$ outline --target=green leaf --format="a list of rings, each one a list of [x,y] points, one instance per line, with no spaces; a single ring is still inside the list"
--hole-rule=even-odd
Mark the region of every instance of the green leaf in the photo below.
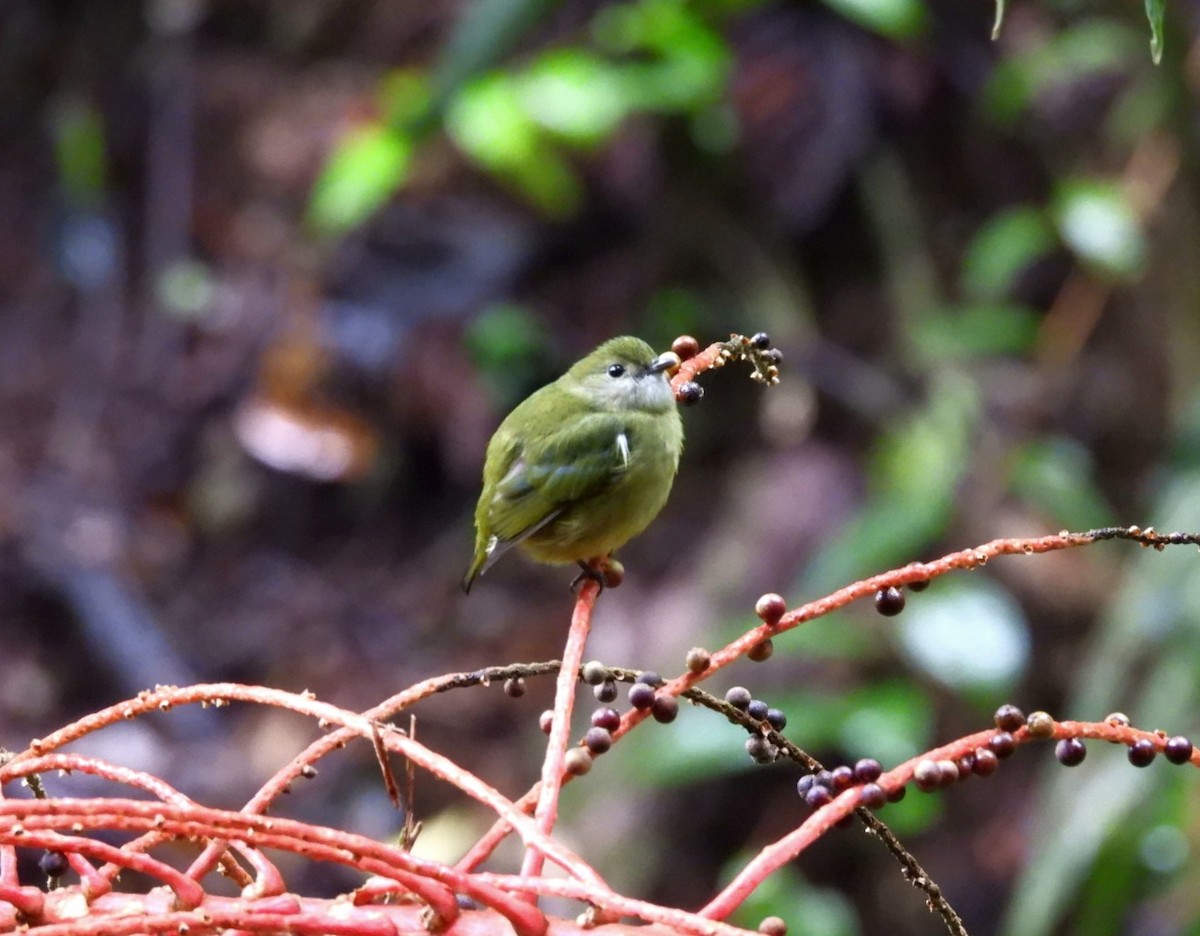
[[[912,326],[912,337],[928,361],[952,361],[984,356],[1025,353],[1032,345],[1037,335],[1039,319],[1030,309],[1016,305],[979,303],[948,310],[930,312]]]
[[[978,230],[968,246],[962,269],[962,287],[971,296],[982,299],[1000,299],[1010,294],[1018,277],[1034,262],[1052,252],[1057,245],[1054,229],[1043,211],[1032,206],[1024,205],[1001,212],[991,218]]]
[[[379,124],[369,124],[355,129],[343,137],[331,155],[315,184],[308,207],[308,220],[320,233],[338,235],[362,223],[387,201],[405,181],[411,161],[413,147],[411,139],[401,131]]]
[[[996,694],[1010,688],[1025,668],[1030,650],[1028,626],[1020,607],[1007,591],[987,579],[976,578],[969,582],[944,580],[912,604],[897,625],[902,647],[910,661],[930,676],[952,689]]]
[[[1087,449],[1067,437],[1048,437],[1028,444],[1016,453],[1008,482],[1013,491],[1048,515],[1055,525],[1071,529],[1089,529],[1113,524],[1117,521],[1095,482],[1095,466]]]
[[[884,37],[896,40],[910,39],[922,34],[926,29],[928,17],[927,9],[922,0],[825,0],[826,4],[841,15],[863,27]]]
[[[1133,279],[1142,272],[1146,256],[1146,244],[1133,208],[1119,186],[1114,182],[1090,180],[1074,180],[1062,184],[1056,194],[1054,210],[1060,233],[1065,243],[1086,263],[1099,271],[1119,279]]]
[[[79,203],[92,204],[100,200],[104,190],[107,168],[105,131],[102,118],[98,110],[89,104],[76,100],[70,100],[53,110],[52,126],[59,179],[69,197]]]
[[[1145,0],[1145,7],[1151,30],[1151,49],[1153,62],[1157,65],[1161,63],[1164,44],[1163,33],[1164,26],[1165,0]]]

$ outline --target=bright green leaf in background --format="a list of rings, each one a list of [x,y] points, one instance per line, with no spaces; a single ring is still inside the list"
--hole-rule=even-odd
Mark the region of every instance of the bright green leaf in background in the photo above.
[[[1062,436],[1039,439],[1027,444],[1016,452],[1010,469],[1009,486],[1013,492],[1045,513],[1054,527],[1082,530],[1115,524],[1116,520],[1095,482],[1096,467],[1087,449],[1075,441]]]
[[[1150,44],[1153,62],[1157,65],[1161,63],[1164,44],[1163,34],[1165,7],[1165,0],[1145,0],[1145,7],[1151,31],[1151,40]]]
[[[973,298],[984,300],[999,300],[1009,296],[1020,275],[1034,263],[1054,250],[1058,243],[1052,226],[1041,209],[1025,205],[1002,211],[990,218],[975,234],[968,246],[962,267],[962,285],[965,292]]]
[[[1142,272],[1146,255],[1146,244],[1132,207],[1117,184],[1105,181],[1075,180],[1061,184],[1054,200],[1054,212],[1061,236],[1068,247],[1086,264],[1115,278],[1126,279],[1134,278]]]
[[[863,27],[884,37],[895,40],[910,39],[922,34],[927,29],[928,13],[922,0],[825,0],[827,5],[841,15]]]
[[[410,165],[413,147],[411,139],[401,131],[382,124],[367,124],[354,129],[342,139],[330,157],[314,187],[308,210],[308,220],[319,233],[337,236],[360,224],[381,207],[404,182]]]
[[[953,689],[991,699],[1010,688],[1022,673],[1028,660],[1030,645],[1028,626],[1020,607],[1007,591],[990,579],[975,577],[968,580],[943,580],[909,607],[897,625],[902,648],[911,662],[932,678]]]

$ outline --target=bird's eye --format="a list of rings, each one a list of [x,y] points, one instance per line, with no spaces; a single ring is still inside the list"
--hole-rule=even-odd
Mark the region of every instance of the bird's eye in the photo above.
[[[613,378],[619,378],[625,374],[625,366],[615,363],[609,366],[607,370],[608,375]]]

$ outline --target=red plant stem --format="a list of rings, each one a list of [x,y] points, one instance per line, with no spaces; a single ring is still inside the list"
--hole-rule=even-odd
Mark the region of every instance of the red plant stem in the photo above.
[[[501,888],[516,891],[527,891],[543,895],[586,901],[618,916],[633,917],[668,928],[676,933],[688,933],[697,936],[749,936],[749,931],[684,910],[657,905],[611,892],[600,894],[592,887],[584,883],[563,878],[531,878],[520,876],[477,872],[475,876]]]
[[[859,806],[861,787],[851,787],[811,814],[801,826],[764,848],[744,866],[732,882],[699,912],[700,916],[715,919],[725,919],[774,871],[793,860]],[[1013,738],[1019,744],[1042,740],[1055,740],[1068,737],[1092,738],[1127,745],[1141,739],[1150,740],[1161,754],[1168,740],[1165,734],[1104,722],[1061,721],[1054,724],[1053,734],[1046,739],[1031,738],[1025,727],[1014,733]],[[961,738],[910,759],[882,775],[877,782],[885,791],[894,792],[909,782],[917,765],[924,760],[957,760],[981,747],[985,747],[998,730],[988,729]],[[1190,763],[1200,768],[1200,748],[1195,748]]]
[[[173,891],[180,907],[190,909],[200,906],[206,894],[197,883],[163,862],[141,853],[127,852],[98,840],[58,834],[50,829],[56,826],[68,824],[58,822],[42,823],[37,816],[30,817],[30,826],[25,828],[25,810],[46,806],[53,808],[60,800],[39,800],[28,803],[10,800],[3,803],[4,807],[19,807],[0,810],[0,816],[15,817],[17,821],[0,830],[0,839],[6,844],[80,854],[102,861],[114,863],[160,880]],[[90,809],[90,804],[97,801],[73,801],[84,804],[83,809]]]
[[[198,702],[219,706],[235,700],[283,708],[318,719],[320,724],[339,724],[370,741],[381,726],[356,714],[316,700],[309,695],[231,683],[219,683],[181,687],[167,687],[140,693],[137,697],[91,714],[41,739],[34,739],[27,750],[15,754],[0,770],[0,784],[10,780],[24,761],[57,748],[110,724],[160,709],[165,704],[170,707]],[[434,752],[396,729],[379,733],[384,745],[391,751],[405,757],[486,805],[516,829],[526,843],[534,843],[556,864],[573,876],[604,887],[603,879],[583,859],[560,843],[541,834],[534,823],[509,800],[492,787],[451,760]]]
[[[155,830],[176,837],[220,837],[253,843],[258,847],[284,849],[316,859],[350,865],[397,881],[427,902],[447,926],[459,915],[455,892],[474,897],[508,918],[519,936],[543,936],[547,921],[536,908],[454,869],[363,836],[286,819],[263,817],[201,807],[118,799],[8,801],[0,805],[0,819],[16,819],[8,829],[0,825],[0,842],[11,841],[23,845],[86,853],[132,867],[172,884],[178,878],[191,886],[188,897],[204,894],[197,884],[173,869],[140,854],[128,854],[91,839],[61,836],[50,830],[66,827],[76,831],[88,829]]]
[[[748,653],[751,649],[767,639],[840,609],[858,599],[874,595],[880,589],[933,579],[954,570],[968,570],[984,566],[992,558],[1003,555],[1030,555],[1087,545],[1096,540],[1091,534],[1063,532],[1055,535],[1024,539],[997,539],[977,547],[959,551],[927,563],[914,563],[858,581],[788,612],[774,625],[763,624],[753,628],[711,655],[709,667],[699,673],[685,672],[660,688],[659,692],[677,696]],[[649,716],[649,712],[633,709],[623,715],[621,725],[612,733],[615,741]]]
[[[570,742],[571,720],[574,705],[576,685],[590,627],[593,610],[600,591],[599,582],[586,577],[579,590],[557,679],[552,723],[541,775],[540,789],[535,810],[535,821],[538,831],[549,838],[556,822],[558,801],[562,785],[566,750]],[[539,877],[543,871],[545,856],[534,844],[527,844],[521,871],[523,877]]]
[[[76,754],[52,754],[19,762],[14,773],[19,776],[56,771],[88,774],[143,790],[166,802],[191,807],[195,802],[159,778],[141,771]],[[239,843],[238,848],[257,872],[257,886],[262,897],[285,890],[282,878],[278,871],[261,852]],[[89,882],[88,895],[94,897],[110,889],[112,880],[121,869],[116,865],[109,865],[97,872],[89,863],[86,868],[93,870],[93,876],[82,875]],[[125,851],[146,851],[165,839],[162,835],[152,833],[122,846]],[[241,866],[231,859],[225,863],[225,874],[240,886],[249,886],[253,881]]]
[[[0,884],[0,904],[5,903],[9,904],[13,907],[28,921],[35,921],[41,917],[44,911],[45,895],[39,888],[31,886],[12,885],[6,884]]]

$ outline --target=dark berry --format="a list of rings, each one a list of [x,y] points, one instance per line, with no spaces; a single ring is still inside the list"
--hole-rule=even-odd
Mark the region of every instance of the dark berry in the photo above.
[[[943,759],[936,762],[940,773],[940,785],[944,787],[951,786],[959,780],[960,775],[958,767],[955,761],[947,759]]]
[[[582,776],[590,771],[593,761],[591,754],[585,748],[574,747],[567,751],[564,760],[564,766],[566,773],[575,776]]]
[[[616,682],[610,679],[595,687],[593,691],[596,699],[602,703],[610,703],[616,700],[618,693]]]
[[[852,769],[848,766],[842,765],[830,771],[830,780],[832,792],[840,793],[854,784],[854,777]]]
[[[1129,745],[1128,756],[1130,763],[1137,767],[1145,767],[1152,763],[1157,753],[1154,743],[1148,739],[1142,738]]]
[[[797,792],[803,798],[813,786],[817,785],[815,775],[811,774],[805,774],[796,782]]]
[[[1086,745],[1081,739],[1073,737],[1059,739],[1055,748],[1055,756],[1062,765],[1072,767],[1081,764],[1086,757],[1087,751]]]
[[[922,592],[928,588],[931,580],[925,579],[908,583],[909,590],[915,593]]]
[[[628,691],[628,701],[633,708],[640,710],[645,710],[650,709],[653,704],[656,697],[656,693],[654,687],[648,684],[639,682],[632,685]]]
[[[998,766],[998,758],[996,753],[989,748],[980,747],[974,753],[975,761],[973,771],[978,776],[985,777],[994,773]]]
[[[907,793],[907,786],[900,786],[895,789],[887,792],[887,801],[890,803],[895,803],[904,799]]]
[[[787,719],[786,715],[782,710],[775,708],[769,708],[766,713],[766,721],[777,731],[783,731],[787,723]]]
[[[677,718],[679,708],[677,699],[672,695],[663,694],[655,697],[651,709],[653,718],[660,723],[671,723]]]
[[[777,916],[768,916],[761,921],[757,928],[758,932],[766,936],[787,936],[788,929],[787,924],[783,919]]]
[[[710,666],[711,658],[709,651],[703,648],[695,647],[688,651],[685,661],[685,665],[689,672],[696,674],[702,673]]]
[[[1016,749],[1016,742],[1011,733],[1003,731],[999,731],[990,738],[987,745],[998,758],[1003,759],[1012,755]]]
[[[968,753],[961,757],[955,762],[958,770],[960,780],[966,780],[971,776],[974,770],[975,758],[973,753]]]
[[[727,691],[724,698],[727,704],[741,710],[745,711],[752,700],[751,694],[747,688],[739,686],[735,686]]]
[[[745,746],[746,752],[756,763],[763,764],[773,763],[777,751],[763,736],[755,734],[746,739]]]
[[[930,792],[938,788],[941,784],[941,770],[937,762],[927,759],[922,759],[914,768],[913,779],[918,788],[923,792]]]
[[[592,727],[585,733],[584,743],[589,752],[595,755],[603,754],[611,748],[613,741],[610,731],[604,728]]]
[[[780,595],[773,593],[768,593],[761,596],[756,603],[755,611],[759,618],[771,627],[777,625],[787,610],[786,602]]]
[[[1004,704],[999,707],[994,714],[994,720],[996,727],[1003,731],[1011,733],[1017,731],[1026,724],[1025,714],[1016,706],[1011,704]]]
[[[684,335],[676,338],[672,345],[671,350],[683,361],[695,356],[700,351],[700,345],[696,338],[688,335]]]
[[[860,792],[860,801],[861,805],[871,809],[878,809],[883,807],[887,801],[887,795],[881,786],[873,782],[862,785]]]
[[[609,668],[599,661],[589,661],[582,666],[581,671],[581,678],[587,684],[593,686],[597,686],[612,679],[612,674]]]
[[[854,777],[857,783],[872,783],[878,779],[882,773],[882,766],[878,761],[872,758],[863,758],[856,762],[853,769]]]
[[[771,348],[763,352],[762,359],[769,364],[777,367],[782,364],[784,357],[782,351],[776,348]]]
[[[39,860],[39,868],[48,878],[57,879],[66,874],[69,868],[68,859],[64,853],[55,851],[46,851]]]
[[[615,710],[608,707],[602,707],[595,710],[592,714],[590,719],[592,726],[604,729],[610,731],[615,731],[620,724],[620,714]]]
[[[770,658],[774,650],[774,646],[772,640],[768,638],[760,642],[750,649],[747,654],[748,659],[754,662],[762,662]]]
[[[526,688],[524,677],[513,677],[506,680],[503,685],[503,690],[505,694],[512,698],[519,698],[525,694]]]
[[[817,785],[821,785],[832,791],[833,785],[832,773],[828,770],[822,769],[815,774],[815,781]]]
[[[676,390],[676,396],[680,403],[687,406],[691,406],[697,404],[702,399],[704,392],[703,388],[699,384],[694,381],[685,381]]]
[[[820,808],[832,801],[833,795],[829,789],[821,785],[814,785],[805,796],[805,801],[808,806],[814,809]]]
[[[1047,739],[1053,736],[1055,726],[1054,719],[1047,713],[1043,711],[1035,711],[1026,718],[1026,727],[1030,738]]]
[[[765,350],[769,348],[771,343],[768,333],[764,332],[757,332],[750,339],[750,343],[757,348],[761,350]]]
[[[1193,744],[1189,739],[1183,736],[1174,736],[1167,741],[1164,748],[1164,754],[1167,760],[1173,764],[1179,765],[1189,762],[1193,752]]]
[[[761,700],[756,699],[752,699],[745,709],[748,716],[758,721],[764,720],[769,709],[767,703]]]
[[[553,715],[553,711],[549,710],[544,710],[539,717],[539,726],[544,733],[549,734],[551,730]]]
[[[875,599],[876,610],[883,616],[897,616],[905,607],[905,598],[903,593],[898,587],[890,586],[876,592]]]
[[[663,677],[655,671],[642,671],[636,678],[635,682],[645,684],[655,688],[663,685],[664,681]]]

